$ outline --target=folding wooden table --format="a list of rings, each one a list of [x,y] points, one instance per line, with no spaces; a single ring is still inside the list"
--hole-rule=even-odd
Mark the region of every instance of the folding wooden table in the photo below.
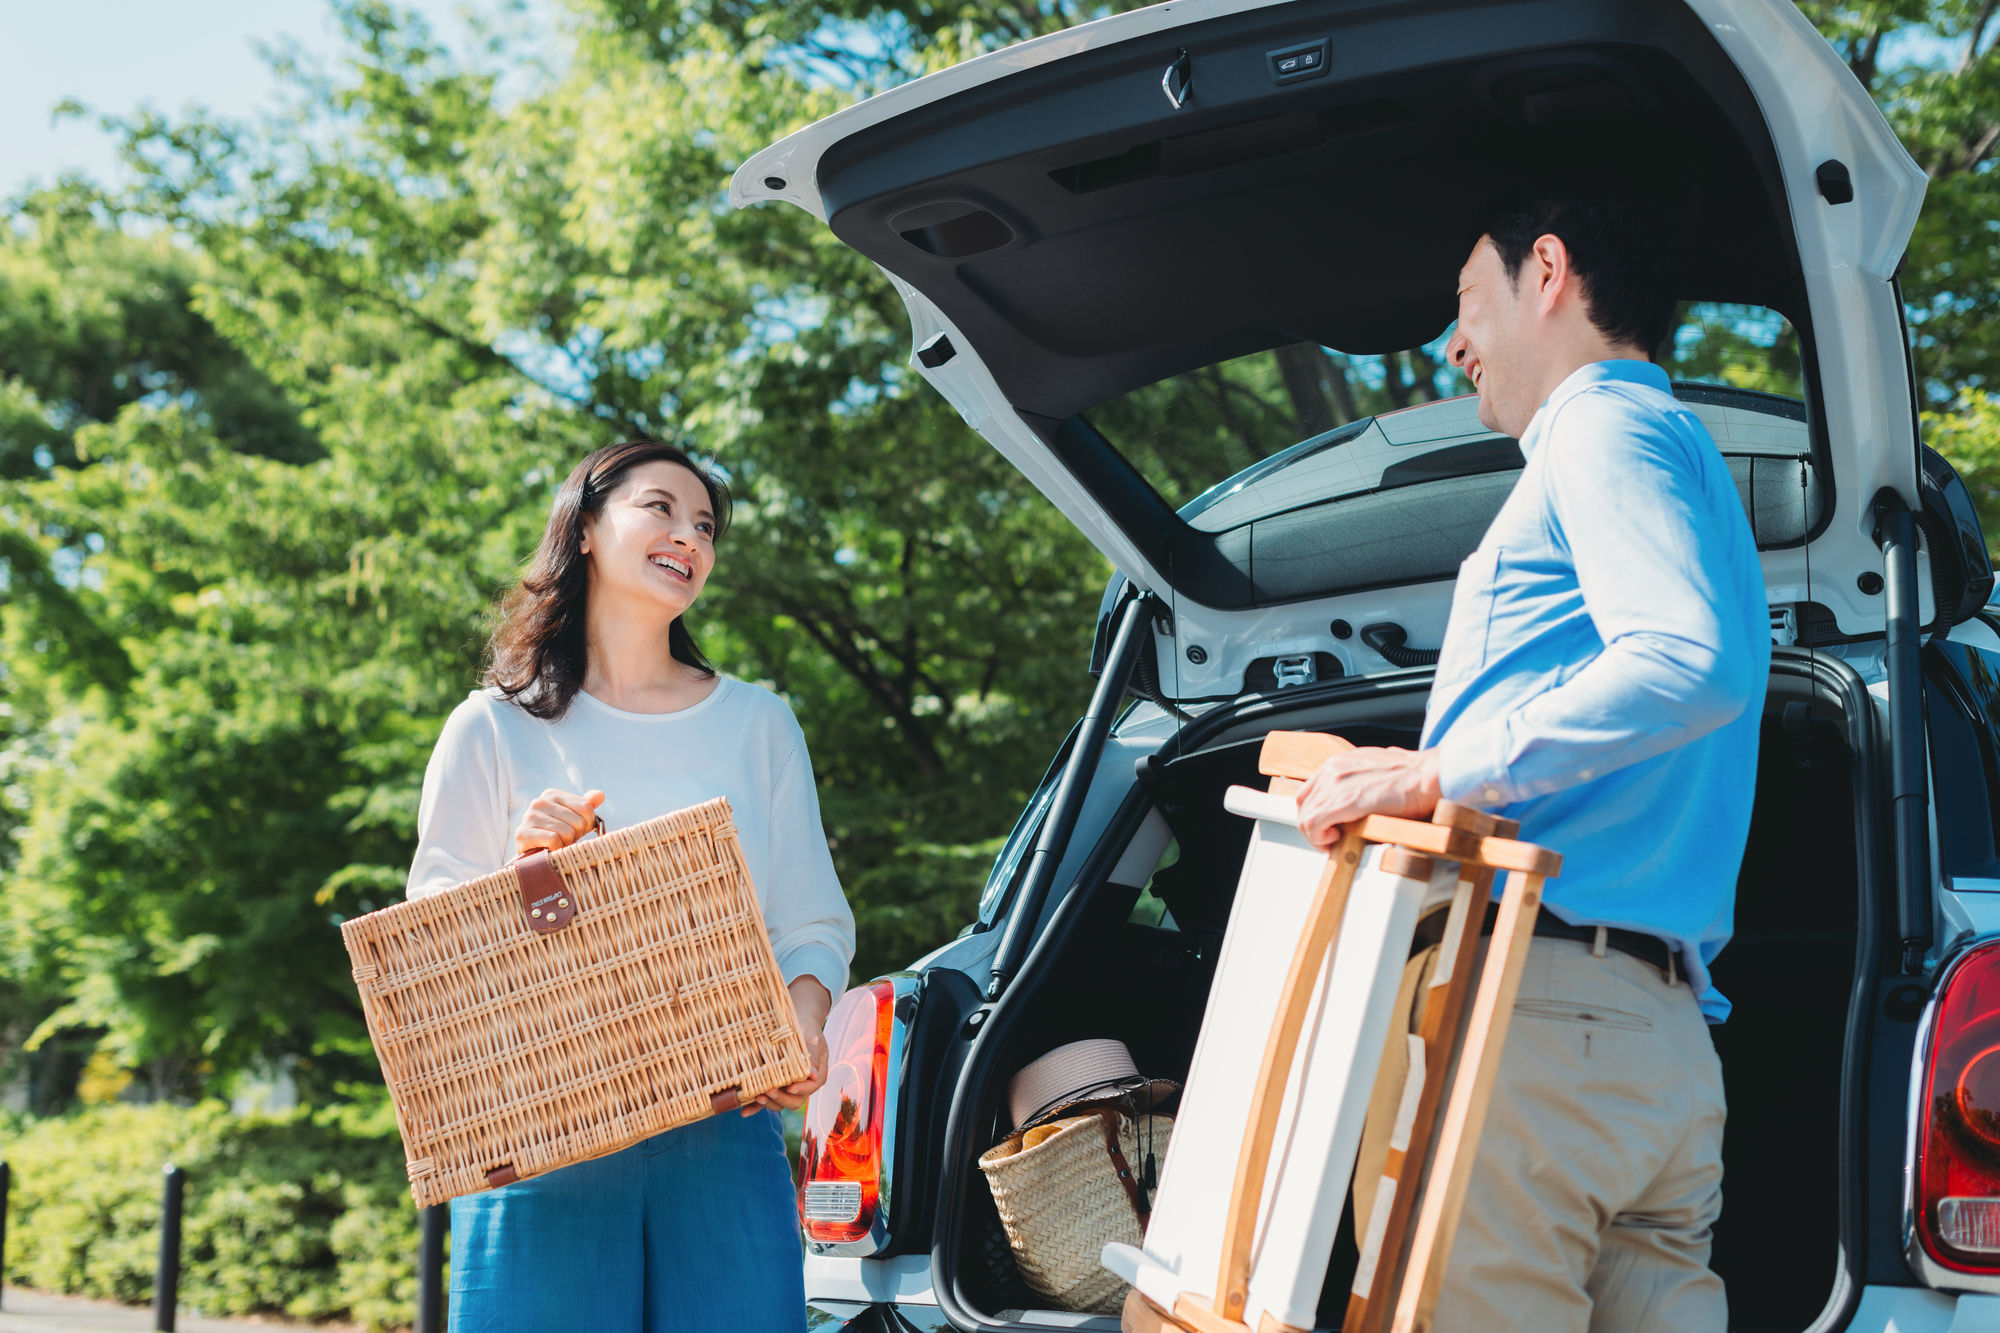
[[[1256,821],[1143,1248],[1110,1244],[1102,1261],[1135,1287],[1125,1306],[1126,1330],[1201,1333],[1284,1333],[1311,1328],[1416,923],[1426,907],[1450,905],[1420,1033],[1408,1035],[1410,1065],[1371,1218],[1359,1222],[1361,1258],[1342,1333],[1422,1333],[1429,1328],[1546,878],[1559,872],[1559,855],[1513,839],[1517,826],[1483,812],[1445,802],[1429,823],[1374,815],[1349,826],[1330,852],[1314,848],[1297,829],[1296,794],[1327,757],[1350,746],[1337,736],[1274,731],[1259,760],[1271,789],[1230,788],[1226,807]],[[1488,949],[1478,948],[1495,872],[1507,875]]]

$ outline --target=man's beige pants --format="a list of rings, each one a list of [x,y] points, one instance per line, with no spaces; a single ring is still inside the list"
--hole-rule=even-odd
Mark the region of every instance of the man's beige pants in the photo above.
[[[1657,967],[1612,949],[1599,956],[1586,944],[1537,936],[1531,945],[1434,1322],[1436,1333],[1496,1333],[1507,1328],[1551,1333],[1723,1333],[1728,1323],[1723,1283],[1708,1267],[1712,1227],[1721,1209],[1721,1148],[1725,1114],[1721,1072],[1701,1013],[1685,980],[1669,985]],[[1436,950],[1416,954],[1404,973],[1398,1011],[1363,1135],[1354,1188],[1356,1225],[1365,1228],[1386,1156],[1386,1142],[1408,1063],[1401,1031],[1416,1032]]]

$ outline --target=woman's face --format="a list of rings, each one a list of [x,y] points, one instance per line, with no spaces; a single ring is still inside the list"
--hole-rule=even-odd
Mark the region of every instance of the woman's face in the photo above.
[[[631,608],[654,607],[667,620],[679,617],[696,600],[713,566],[716,519],[705,487],[693,471],[678,464],[655,459],[629,468],[597,514],[585,517],[582,549],[590,562],[590,588],[592,599],[608,598]]]

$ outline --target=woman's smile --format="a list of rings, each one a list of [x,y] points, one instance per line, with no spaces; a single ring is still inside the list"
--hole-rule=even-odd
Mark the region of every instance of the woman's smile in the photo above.
[[[648,556],[649,562],[684,581],[692,582],[693,570],[691,563],[683,558],[664,553],[655,553]]]

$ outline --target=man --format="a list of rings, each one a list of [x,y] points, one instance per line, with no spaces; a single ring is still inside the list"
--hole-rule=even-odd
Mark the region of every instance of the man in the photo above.
[[[1426,818],[1442,797],[1518,818],[1524,838],[1564,854],[1533,941],[1437,1313],[1440,1333],[1517,1328],[1540,1333],[1726,1329],[1725,1292],[1706,1262],[1721,1201],[1722,1079],[1704,1024],[1727,1016],[1707,969],[1728,938],[1752,804],[1761,705],[1769,669],[1768,611],[1753,537],[1725,463],[1701,423],[1671,397],[1667,375],[1648,358],[1669,336],[1672,305],[1639,209],[1611,198],[1556,194],[1494,209],[1459,276],[1459,322],[1446,354],[1473,381],[1485,426],[1520,439],[1527,464],[1514,490],[1458,578],[1419,751],[1361,748],[1328,761],[1300,795],[1302,827],[1327,846],[1345,823],[1373,812]],[[1383,1129],[1373,1118],[1357,1185],[1372,1187]]]

